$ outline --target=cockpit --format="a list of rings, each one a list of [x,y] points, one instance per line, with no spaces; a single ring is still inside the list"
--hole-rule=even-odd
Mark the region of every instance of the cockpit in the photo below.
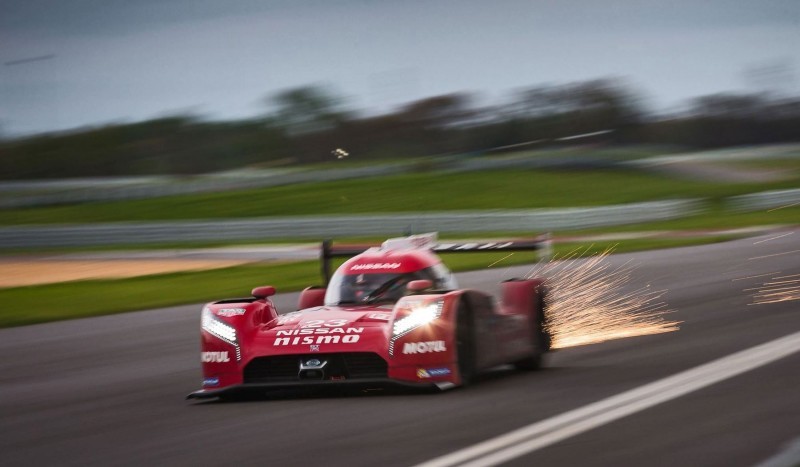
[[[328,285],[324,301],[326,305],[343,305],[352,304],[356,305],[378,303],[394,303],[406,294],[406,287],[409,282],[417,280],[431,280],[433,289],[442,290],[451,290],[459,288],[453,275],[441,262],[432,266],[411,272],[398,273],[355,271],[342,267],[333,275]]]

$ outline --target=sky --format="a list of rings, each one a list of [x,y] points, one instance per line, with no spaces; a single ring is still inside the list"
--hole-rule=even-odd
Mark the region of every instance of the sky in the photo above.
[[[293,87],[318,84],[343,97],[352,109],[373,113],[387,111],[412,100],[452,92],[475,92],[487,103],[509,99],[514,91],[541,84],[556,84],[614,76],[639,91],[648,107],[664,111],[696,96],[720,92],[742,92],[777,86],[783,93],[800,94],[800,0],[404,0],[0,0],[0,134],[12,136],[189,113],[211,119],[250,118],[270,111],[268,96]],[[752,69],[779,70],[754,80]]]

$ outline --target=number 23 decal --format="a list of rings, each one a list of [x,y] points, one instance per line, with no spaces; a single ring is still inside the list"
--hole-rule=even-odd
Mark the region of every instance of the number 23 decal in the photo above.
[[[344,319],[333,319],[329,320],[312,320],[306,321],[301,324],[301,328],[307,328],[330,327],[340,327],[344,326],[348,324],[348,320]]]

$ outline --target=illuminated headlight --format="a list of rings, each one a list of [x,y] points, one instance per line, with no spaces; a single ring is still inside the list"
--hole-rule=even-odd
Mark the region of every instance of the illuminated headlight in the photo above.
[[[201,327],[205,331],[216,337],[233,345],[237,345],[237,336],[235,328],[216,319],[208,308],[204,308],[202,315]]]
[[[414,329],[429,323],[438,318],[441,314],[443,302],[437,301],[416,308],[407,316],[395,322],[393,328],[393,336],[400,336]]]

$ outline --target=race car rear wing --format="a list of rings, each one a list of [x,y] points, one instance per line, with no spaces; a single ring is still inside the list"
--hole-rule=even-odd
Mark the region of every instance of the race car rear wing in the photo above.
[[[495,251],[539,251],[539,261],[549,259],[552,254],[552,241],[549,233],[529,239],[501,240],[490,242],[440,243],[436,242],[436,236],[429,234],[407,237],[410,245],[416,245],[421,248],[428,248],[435,252],[458,253]],[[372,245],[342,245],[334,246],[332,240],[327,239],[322,242],[320,251],[321,267],[321,273],[325,285],[329,283],[332,273],[332,259],[338,257],[352,257],[376,247]],[[395,244],[389,242],[406,239],[391,239],[383,244],[383,248],[390,247]]]

